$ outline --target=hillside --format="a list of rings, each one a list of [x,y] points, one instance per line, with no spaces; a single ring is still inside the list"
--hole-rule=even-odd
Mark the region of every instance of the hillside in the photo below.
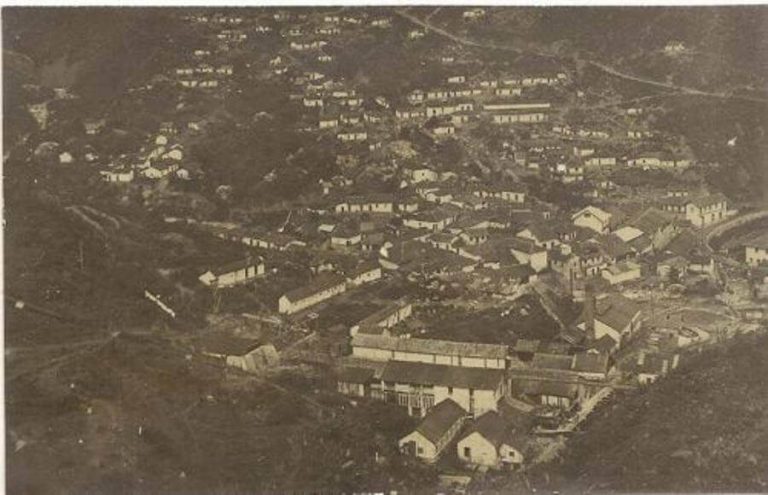
[[[8,377],[8,493],[223,493],[274,493],[342,490],[348,492],[374,488],[379,492],[389,487],[410,492],[435,482],[433,469],[396,456],[396,446],[387,440],[405,433],[413,422],[400,408],[361,404],[357,407],[344,406],[326,387],[330,384],[305,370],[285,371],[263,379],[227,370],[194,352],[177,339],[123,334],[100,344],[14,355],[13,371]]]
[[[706,351],[687,360],[675,374],[647,389],[618,396],[612,402],[593,414],[583,428],[583,432],[569,442],[562,464],[543,466],[536,474],[543,486],[545,470],[551,480],[550,488],[560,487],[570,492],[590,489],[595,491],[742,492],[765,492],[768,487],[768,417],[765,413],[768,403],[768,335],[742,336],[723,347]]]

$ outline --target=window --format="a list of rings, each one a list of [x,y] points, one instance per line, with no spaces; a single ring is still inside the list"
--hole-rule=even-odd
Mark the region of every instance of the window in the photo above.
[[[448,388],[448,394],[451,395],[453,394],[453,388],[454,387],[450,386]]]
[[[424,449],[421,447],[417,447],[417,453],[421,455],[422,454],[424,453]]]
[[[464,457],[466,458],[470,458],[471,456],[471,451],[470,447],[464,447]]]

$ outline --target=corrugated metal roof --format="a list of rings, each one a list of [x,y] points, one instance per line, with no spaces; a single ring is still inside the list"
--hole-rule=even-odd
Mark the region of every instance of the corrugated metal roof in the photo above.
[[[382,336],[357,334],[352,339],[352,347],[365,347],[404,352],[449,355],[455,356],[498,359],[505,359],[508,353],[508,349],[506,345],[465,342],[458,342],[443,340],[410,338],[406,339]]]

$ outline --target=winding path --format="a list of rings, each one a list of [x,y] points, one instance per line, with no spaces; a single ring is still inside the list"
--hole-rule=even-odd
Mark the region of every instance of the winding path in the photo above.
[[[729,94],[725,92],[708,92],[693,88],[655,80],[626,73],[601,62],[590,60],[581,61],[601,70],[606,73],[627,80],[679,92],[684,94],[725,99],[735,99],[759,103],[768,103],[768,99],[743,95]],[[424,21],[402,9],[396,9],[395,12],[400,16],[412,22],[462,45],[473,47],[488,48],[522,53],[526,50],[507,45],[491,43],[483,43],[453,34],[428,22]],[[544,52],[532,50],[527,50],[540,56],[552,58],[554,55]],[[576,61],[580,61],[576,57],[572,57]]]

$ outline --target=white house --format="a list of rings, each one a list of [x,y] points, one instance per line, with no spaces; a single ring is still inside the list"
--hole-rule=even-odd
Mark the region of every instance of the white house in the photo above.
[[[248,282],[265,273],[265,264],[259,259],[255,261],[248,259],[227,264],[223,266],[210,270],[199,276],[199,280],[207,286],[222,287],[229,287]]]
[[[746,263],[750,266],[755,267],[761,264],[768,262],[768,234],[763,234],[755,239],[745,242],[745,257]]]
[[[321,279],[307,286],[296,289],[288,292],[279,298],[278,305],[278,311],[282,314],[292,314],[320,303],[337,295],[346,291],[346,282],[344,278],[337,276],[329,276],[329,277]]]
[[[377,335],[356,334],[352,339],[351,344],[353,357],[371,361],[392,361],[415,362],[454,366],[468,368],[479,368],[505,370],[508,351],[506,345],[448,341],[444,340],[413,338],[404,339]]]
[[[467,368],[416,362],[388,361],[382,372],[380,384],[372,384],[371,397],[395,403],[407,409],[411,416],[424,416],[434,405],[450,399],[471,415],[477,416],[491,410],[497,410],[499,401],[503,398],[506,392],[506,382],[503,370],[497,369]]]
[[[640,279],[641,277],[641,266],[631,261],[625,260],[609,266],[601,271],[601,276],[605,279],[612,285],[624,283]]]
[[[231,336],[213,336],[204,340],[201,345],[203,354],[209,356],[221,359],[228,365],[246,371],[255,371],[276,366],[279,362],[279,355],[274,346],[270,344],[263,345],[257,340]]]
[[[426,168],[422,168],[420,169],[414,169],[409,171],[411,182],[416,183],[427,181],[430,182],[438,181],[439,175],[436,171]]]
[[[599,208],[592,206],[587,206],[572,215],[572,222],[577,226],[588,228],[598,233],[605,233],[609,231],[612,215],[609,213]]]
[[[507,124],[524,123],[524,124],[545,122],[547,119],[547,115],[544,111],[524,110],[504,110],[492,113],[492,122],[495,124]]]
[[[413,309],[413,304],[404,302],[395,302],[379,310],[360,321],[350,328],[350,336],[354,337],[358,332],[364,330],[367,334],[372,329],[382,335],[389,336],[388,330],[411,316]]]
[[[457,444],[457,454],[459,459],[470,467],[484,467],[493,469],[508,470],[521,466],[524,462],[523,449],[525,437],[514,432],[507,421],[494,411],[490,411],[485,413],[473,422],[467,432],[462,435]]]
[[[169,176],[178,170],[179,166],[177,163],[160,163],[156,164],[152,164],[147,167],[142,171],[142,175],[147,178],[152,179],[161,179]]]
[[[403,453],[417,457],[427,462],[432,463],[436,461],[445,448],[459,432],[466,417],[466,412],[455,402],[449,399],[438,404],[431,409],[414,431],[399,440],[399,448]]]
[[[623,370],[632,374],[640,385],[646,385],[655,382],[658,378],[666,375],[677,367],[679,362],[679,354],[669,355],[665,355],[657,353],[648,353],[641,351],[634,360],[628,362]]]
[[[703,227],[720,221],[726,218],[727,214],[727,199],[722,193],[718,193],[688,201],[685,205],[685,219],[689,221],[696,227]]]
[[[107,182],[114,183],[125,183],[132,182],[135,177],[133,169],[117,169],[113,170],[104,170],[100,171],[103,180]]]
[[[381,267],[376,262],[371,262],[363,264],[347,275],[347,284],[353,287],[358,286],[381,279],[382,275]]]
[[[590,339],[597,341],[606,336],[610,337],[618,347],[623,339],[635,333],[640,326],[641,311],[639,306],[634,302],[618,294],[611,294],[605,297],[596,300],[588,295],[585,304],[582,320],[578,327],[584,330]]]
[[[529,265],[537,273],[545,270],[548,266],[548,255],[547,248],[543,246],[539,246],[532,240],[520,238],[514,238],[509,240],[511,253],[519,263]]]

